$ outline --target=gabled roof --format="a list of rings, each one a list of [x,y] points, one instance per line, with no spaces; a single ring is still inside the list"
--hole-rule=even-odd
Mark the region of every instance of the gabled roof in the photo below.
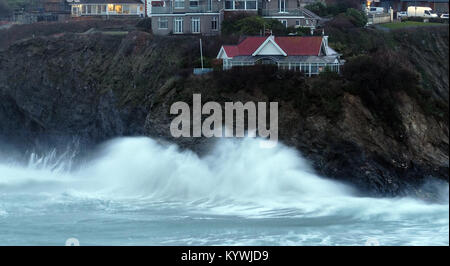
[[[238,45],[232,45],[224,46],[224,48],[228,56],[229,57],[233,57],[243,55],[252,55],[264,42],[268,37],[261,37],[257,36],[259,37],[247,37],[242,40]]]
[[[323,37],[319,36],[304,37],[296,36],[279,37],[269,36],[262,37],[258,36],[259,37],[246,37],[241,42],[236,45],[225,45],[222,47],[229,59],[238,56],[256,56],[259,52],[263,50],[266,45],[273,45],[274,55],[295,56],[318,56],[322,47]],[[217,58],[222,58],[222,48]]]
[[[287,37],[275,37],[275,42],[289,55],[303,56],[304,55],[319,55],[322,43],[323,40],[321,36],[302,37],[294,36]]]
[[[270,55],[280,55],[287,56],[286,52],[275,42],[275,38],[273,36],[269,36],[258,48],[252,55],[254,56],[262,54],[265,55],[265,54]]]

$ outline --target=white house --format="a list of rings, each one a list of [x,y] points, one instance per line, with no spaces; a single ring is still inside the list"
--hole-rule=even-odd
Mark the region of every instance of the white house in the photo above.
[[[318,74],[323,71],[327,70],[339,73],[341,66],[346,62],[339,57],[342,56],[328,46],[328,36],[312,36],[306,37],[294,36],[276,37],[271,35],[263,37],[246,37],[236,45],[226,45],[222,46],[216,58],[223,60],[223,69],[229,69],[235,66],[250,66],[260,64],[272,64],[276,65],[281,69],[283,69],[302,72],[309,76]]]

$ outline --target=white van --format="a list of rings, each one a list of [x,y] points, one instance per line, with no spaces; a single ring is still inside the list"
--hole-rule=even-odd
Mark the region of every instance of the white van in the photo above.
[[[382,7],[371,7],[368,9],[368,13],[371,14],[381,14],[385,12],[384,8]]]
[[[429,7],[411,6],[409,6],[407,10],[408,16],[409,17],[415,17],[432,18],[436,18],[439,16]]]

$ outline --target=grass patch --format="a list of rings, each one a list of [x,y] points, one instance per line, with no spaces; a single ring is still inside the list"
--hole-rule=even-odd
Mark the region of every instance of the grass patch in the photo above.
[[[126,35],[130,32],[126,31],[99,31],[103,34],[110,35],[114,35],[112,36],[116,35],[117,36]]]
[[[390,29],[398,29],[412,27],[418,27],[433,26],[444,25],[441,23],[434,23],[430,22],[426,23],[426,22],[407,21],[405,22],[395,22],[391,23],[381,24],[381,26]]]

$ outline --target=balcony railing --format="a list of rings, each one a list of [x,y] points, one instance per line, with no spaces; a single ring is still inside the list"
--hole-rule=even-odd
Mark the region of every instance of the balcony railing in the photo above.
[[[197,1],[200,3],[196,6],[191,6],[189,1],[185,1],[183,5],[179,5],[178,6],[176,2],[175,5],[170,1],[166,1],[165,6],[152,6],[151,9],[151,14],[165,14],[188,13],[215,13],[219,12],[220,8],[220,6],[216,3],[211,4],[213,5],[203,4],[203,3],[207,1]]]
[[[261,15],[264,16],[305,16],[304,12],[300,9],[286,9],[283,11],[278,10],[280,9],[274,9],[266,10],[268,9],[263,9],[259,11],[261,11]]]

